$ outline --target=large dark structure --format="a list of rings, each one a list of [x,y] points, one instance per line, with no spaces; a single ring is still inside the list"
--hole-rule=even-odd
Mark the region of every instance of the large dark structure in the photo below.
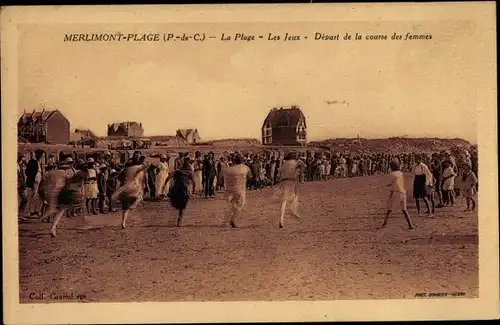
[[[296,106],[292,106],[288,108],[274,108],[270,111],[265,120],[262,127],[262,141],[263,145],[305,145],[307,142],[307,129],[305,117],[300,108]]]
[[[42,110],[41,112],[23,113],[18,122],[18,136],[32,143],[68,144],[70,141],[70,123],[68,119],[57,110]]]
[[[142,123],[132,122],[122,122],[120,123],[114,123],[108,125],[107,135],[110,136],[136,137],[142,137],[144,133],[144,129]]]

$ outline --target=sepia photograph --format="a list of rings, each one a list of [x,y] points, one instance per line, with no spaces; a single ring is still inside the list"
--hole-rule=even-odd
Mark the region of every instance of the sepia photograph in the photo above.
[[[436,4],[386,4],[194,6],[137,6],[141,16],[124,7],[11,7],[2,9],[2,118],[4,286],[9,323],[65,323],[157,321],[277,321],[426,319],[481,318],[498,317],[498,236],[495,5],[490,2]],[[127,318],[130,303],[162,303],[154,308],[171,311]],[[392,300],[395,315],[385,318],[365,306],[387,309]],[[48,319],[22,314],[28,307],[39,310]],[[250,302],[269,303],[258,317]],[[124,314],[112,315],[106,303],[114,303]],[[218,303],[204,319],[201,315],[211,308],[201,303]],[[471,300],[485,309],[467,310]],[[101,314],[90,312],[89,306],[102,307]],[[304,305],[318,303],[309,315]],[[58,314],[67,307],[68,315]],[[238,314],[234,308],[247,308]]]

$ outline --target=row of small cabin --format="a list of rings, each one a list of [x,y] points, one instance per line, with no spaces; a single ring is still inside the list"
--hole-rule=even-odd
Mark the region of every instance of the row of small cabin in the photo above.
[[[67,144],[77,142],[86,139],[95,139],[99,138],[91,130],[86,130],[76,129],[74,133],[71,133],[69,120],[58,110],[44,110],[40,112],[23,113],[18,122],[18,137],[20,141],[34,143]],[[306,118],[298,106],[293,106],[288,108],[273,108],[268,114],[261,129],[262,133],[262,145],[305,145],[307,142],[307,133]],[[144,136],[144,129],[141,123],[131,122],[108,124],[107,135],[111,138],[123,137],[140,138]],[[197,129],[182,129],[177,131],[175,137],[183,140],[188,144],[195,144],[200,143],[200,137]],[[171,140],[172,136],[155,136],[149,137],[153,142],[161,141],[167,138]]]

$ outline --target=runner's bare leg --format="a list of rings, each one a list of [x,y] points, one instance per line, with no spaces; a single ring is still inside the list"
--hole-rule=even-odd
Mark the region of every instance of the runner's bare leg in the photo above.
[[[122,229],[125,229],[126,227],[126,223],[128,215],[129,215],[130,209],[125,209],[122,214]]]
[[[286,210],[286,206],[287,202],[284,198],[281,203],[281,213],[279,227],[282,228],[284,227],[284,217]]]
[[[56,237],[56,228],[63,216],[66,211],[66,209],[60,209],[62,210],[58,211],[54,218],[54,221],[50,229],[50,233],[52,237]]]
[[[298,219],[302,219],[301,218],[298,212],[298,196],[296,193],[291,204],[291,211],[293,215],[294,216]]]

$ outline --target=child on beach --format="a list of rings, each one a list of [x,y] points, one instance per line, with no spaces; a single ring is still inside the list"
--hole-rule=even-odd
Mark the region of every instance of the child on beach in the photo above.
[[[321,161],[318,166],[319,175],[319,179],[322,180],[326,180],[326,169],[325,162],[323,161]]]
[[[427,186],[427,192],[428,200],[430,201],[431,211],[430,215],[434,215],[436,206],[435,199],[436,193],[438,193],[437,188],[437,179],[433,176],[432,180],[432,184]]]
[[[325,180],[327,180],[331,179],[331,162],[329,160],[325,160],[325,164],[326,174]]]
[[[447,205],[454,206],[454,187],[456,174],[450,161],[445,161],[443,165],[444,169],[442,177],[442,184],[444,197],[443,198],[444,204]]]
[[[463,169],[463,173],[461,181],[461,190],[463,195],[466,199],[467,207],[465,211],[475,211],[476,203],[474,197],[476,193],[476,185],[478,181],[477,177],[471,169],[471,164],[465,161],[462,165]]]

